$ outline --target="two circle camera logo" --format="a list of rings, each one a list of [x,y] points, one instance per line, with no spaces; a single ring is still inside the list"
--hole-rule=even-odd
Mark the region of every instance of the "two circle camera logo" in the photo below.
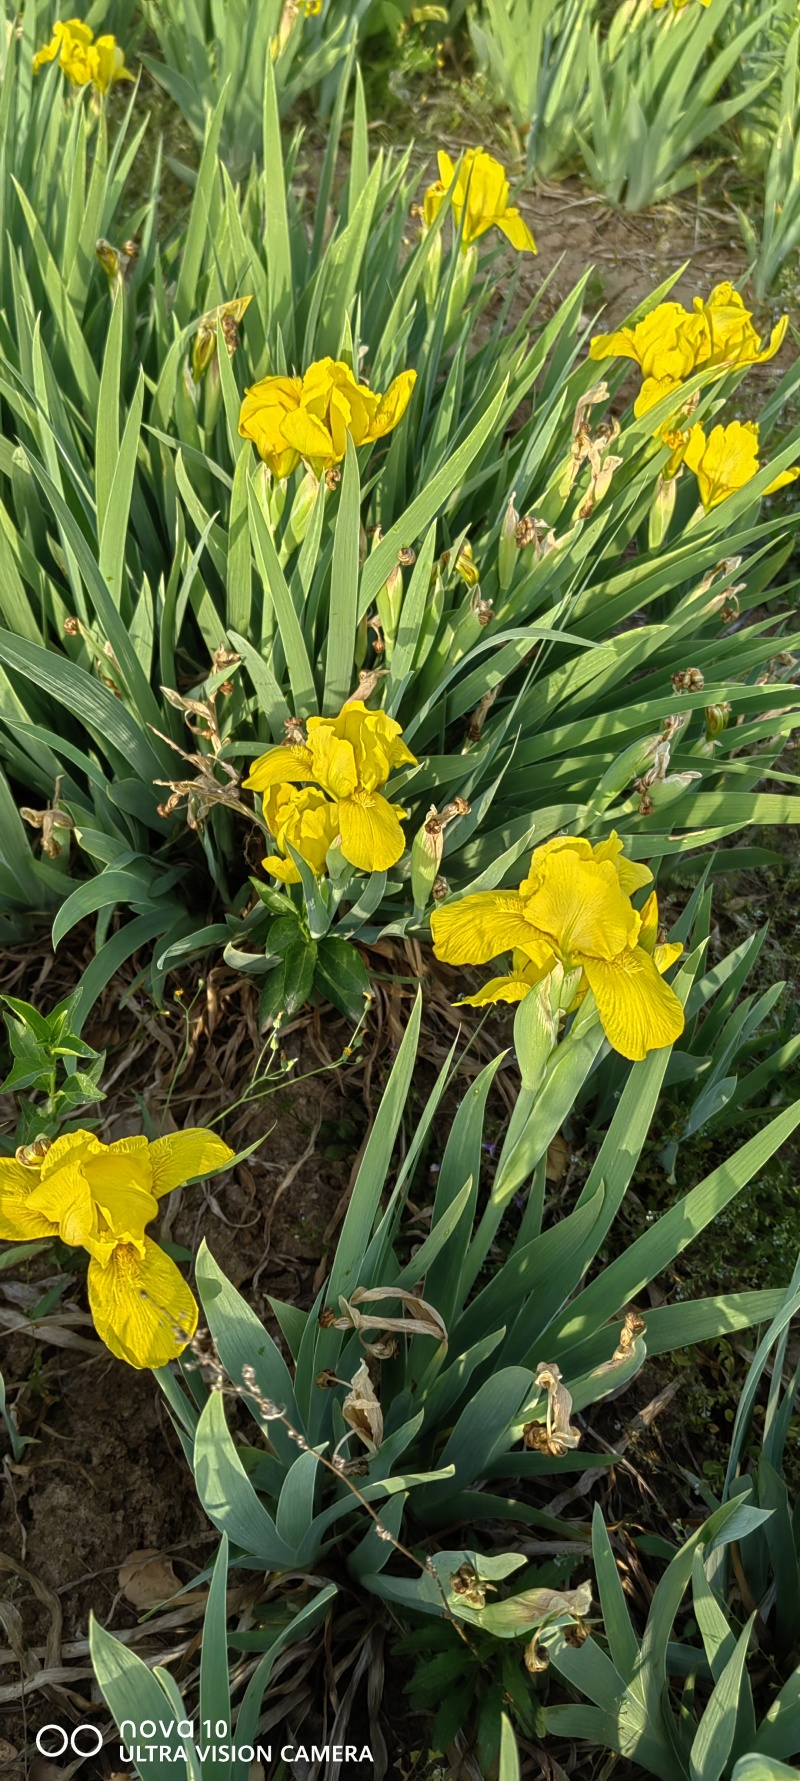
[[[54,1724],[44,1726],[37,1732],[35,1742],[37,1753],[49,1758],[61,1757],[68,1749],[75,1755],[81,1757],[96,1755],[103,1748],[103,1737],[98,1727],[85,1722],[73,1728],[69,1735],[63,1727]]]

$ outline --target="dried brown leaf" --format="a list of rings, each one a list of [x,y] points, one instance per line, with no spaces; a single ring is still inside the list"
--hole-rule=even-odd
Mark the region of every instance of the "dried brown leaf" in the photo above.
[[[379,1288],[356,1288],[349,1300],[341,1295],[339,1299],[340,1316],[329,1318],[331,1328],[362,1331],[371,1330],[430,1336],[442,1343],[447,1343],[447,1331],[439,1312],[419,1295],[394,1287]],[[360,1307],[364,1302],[401,1301],[404,1312],[408,1309],[410,1314],[398,1317],[383,1317],[361,1312]]]
[[[120,1567],[118,1575],[119,1586],[126,1599],[137,1609],[147,1609],[171,1599],[182,1586],[170,1560],[156,1549],[142,1549],[130,1553]]]
[[[546,1178],[556,1183],[560,1182],[564,1175],[570,1159],[570,1149],[562,1134],[558,1133],[552,1140],[548,1148],[546,1160]]]

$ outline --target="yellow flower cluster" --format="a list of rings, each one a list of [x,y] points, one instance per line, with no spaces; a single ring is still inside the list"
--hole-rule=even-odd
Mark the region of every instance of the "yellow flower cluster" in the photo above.
[[[517,251],[537,252],[534,237],[517,208],[508,204],[509,184],[502,164],[482,149],[469,149],[461,160],[456,178],[456,169],[449,155],[441,150],[438,155],[439,180],[430,186],[424,195],[423,210],[425,225],[430,226],[439,210],[447,191],[455,179],[451,203],[456,226],[460,227],[464,216],[461,244],[463,253],[492,227],[497,227]]]
[[[672,5],[675,12],[679,11],[684,9],[687,5],[691,3],[691,0],[672,0]],[[652,0],[652,10],[658,10],[668,3],[668,0]],[[703,7],[708,7],[712,0],[698,0]]]
[[[435,955],[450,965],[484,964],[507,950],[512,952],[512,973],[492,978],[477,995],[463,998],[470,1005],[520,1001],[558,963],[577,976],[570,1008],[577,1007],[589,989],[594,995],[602,1027],[611,1046],[629,1060],[643,1059],[650,1050],[672,1044],[684,1028],[682,1004],[662,977],[681,952],[680,944],[658,945],[658,901],[653,891],[640,913],[632,907],[631,894],[653,881],[648,867],[624,858],[621,839],[615,833],[597,846],[579,838],[557,837],[533,851],[529,873],[516,892],[480,892],[441,906],[430,916]]]
[[[70,1246],[83,1248],[89,1252],[88,1287],[90,1306],[97,1330],[113,1354],[138,1368],[159,1367],[176,1357],[191,1339],[197,1324],[197,1305],[174,1261],[144,1232],[157,1213],[159,1199],[187,1180],[217,1171],[231,1161],[234,1153],[211,1131],[195,1128],[149,1143],[144,1136],[126,1138],[107,1145],[83,1129],[62,1134],[36,1160],[0,1159],[0,1240],[55,1238]]]
[[[37,75],[43,66],[57,59],[63,72],[72,85],[81,87],[91,84],[104,95],[117,81],[134,79],[125,65],[124,53],[113,35],[103,35],[95,39],[92,30],[80,20],[72,19],[55,23],[51,41],[38,50],[33,59],[33,72]]]
[[[402,740],[400,725],[381,711],[368,711],[362,700],[354,699],[345,704],[336,718],[308,718],[306,741],[291,742],[272,748],[254,762],[244,787],[262,793],[265,820],[279,851],[263,860],[266,869],[284,882],[297,882],[300,875],[289,854],[287,841],[319,877],[324,873],[328,849],[338,837],[344,859],[361,871],[388,870],[398,861],[406,846],[400,820],[407,813],[381,795],[393,769],[417,762]],[[298,784],[315,789],[296,790]]]
[[[268,376],[246,391],[239,418],[239,434],[252,441],[275,479],[285,480],[303,459],[318,474],[344,459],[348,433],[356,446],[371,443],[389,433],[399,422],[409,402],[417,374],[412,369],[399,373],[382,396],[356,380],[348,364],[327,358],[313,363],[302,377]]]
[[[766,345],[762,344],[740,294],[727,281],[714,287],[707,301],[695,296],[691,312],[679,303],[670,301],[660,304],[639,323],[592,339],[589,358],[596,361],[615,356],[631,358],[639,366],[643,381],[633,409],[636,417],[643,415],[665,396],[679,390],[687,378],[702,368],[725,370],[764,362],[777,354],[788,327],[788,314],[777,323]]]

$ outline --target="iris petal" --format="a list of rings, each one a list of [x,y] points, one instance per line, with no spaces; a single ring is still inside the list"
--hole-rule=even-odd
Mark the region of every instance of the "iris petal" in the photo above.
[[[653,959],[640,946],[626,949],[611,960],[586,957],[581,960],[590,987],[594,994],[603,1030],[613,1048],[631,1061],[641,1060],[652,1050],[671,1045],[684,1030],[684,1016],[681,1004],[674,992],[663,980]]]
[[[565,960],[587,953],[595,957],[611,959],[636,941],[639,929],[639,917],[620,888],[614,863],[607,861],[599,863],[579,858],[572,851],[553,852],[543,863],[539,888],[525,903],[526,916],[533,926],[553,938]]]
[[[57,1236],[57,1225],[42,1213],[29,1206],[30,1194],[39,1183],[39,1169],[18,1163],[14,1158],[1,1158],[0,1163],[0,1239],[5,1241],[28,1240]]]
[[[459,1006],[468,1005],[478,1007],[500,1003],[518,1003],[530,992],[532,985],[524,978],[517,978],[510,976],[498,976],[491,979],[477,992],[473,995],[460,998],[455,1005]]]
[[[175,1264],[156,1243],[146,1237],[142,1256],[131,1245],[118,1245],[105,1265],[93,1259],[88,1270],[89,1304],[98,1333],[112,1353],[138,1369],[162,1367],[181,1353],[197,1329],[198,1309],[192,1293]]]
[[[371,871],[387,870],[399,860],[405,848],[405,838],[399,819],[401,811],[378,793],[369,795],[362,794],[339,802],[339,817],[342,854],[346,860],[360,870]]]
[[[454,965],[487,963],[501,953],[518,948],[528,956],[530,945],[542,940],[526,917],[524,899],[516,892],[478,892],[434,910],[431,916],[431,928],[436,956],[444,962]]]
[[[537,252],[534,236],[516,207],[508,207],[504,213],[495,219],[496,225],[517,251]]]
[[[202,1128],[192,1128],[159,1138],[148,1146],[148,1159],[152,1172],[152,1190],[157,1199],[190,1180],[206,1177],[217,1172],[232,1161],[235,1153],[212,1131]]]
[[[244,789],[264,792],[274,785],[284,782],[313,782],[315,775],[311,751],[303,746],[288,747],[276,746],[255,760],[252,764],[249,775],[243,782]]]

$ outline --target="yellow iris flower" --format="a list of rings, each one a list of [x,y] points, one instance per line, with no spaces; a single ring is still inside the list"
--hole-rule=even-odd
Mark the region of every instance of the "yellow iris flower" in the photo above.
[[[382,711],[368,711],[362,700],[347,701],[336,718],[309,717],[307,724],[307,741],[276,746],[255,761],[243,786],[261,793],[290,784],[306,783],[319,787],[330,798],[335,814],[334,838],[339,835],[343,857],[358,870],[369,871],[387,870],[399,860],[406,846],[400,820],[407,813],[381,795],[381,791],[393,769],[418,762],[401,739],[401,726]]]
[[[638,365],[644,378],[633,409],[637,418],[650,410],[661,398],[675,390],[696,371],[705,368],[727,369],[765,362],[778,352],[788,326],[788,315],[781,318],[771,333],[768,343],[763,345],[740,295],[727,280],[714,288],[707,301],[695,296],[692,312],[672,300],[659,305],[639,323],[592,339],[589,358],[600,361],[613,356],[632,358]]]
[[[269,831],[275,838],[279,853],[265,858],[262,864],[271,875],[286,883],[300,882],[300,873],[288,853],[287,841],[319,878],[325,873],[327,853],[339,833],[338,806],[327,799],[323,791],[313,785],[300,789],[289,783],[273,784],[263,795],[263,813]]]
[[[398,424],[408,404],[417,377],[414,370],[400,372],[383,396],[357,381],[347,364],[327,358],[313,363],[302,377],[266,377],[246,391],[239,418],[239,435],[251,440],[276,480],[287,478],[303,458],[318,474],[344,459],[348,433],[356,446],[371,443],[387,434]]]
[[[57,59],[63,72],[72,85],[80,87],[92,84],[104,95],[116,81],[134,79],[125,66],[124,53],[113,35],[107,34],[95,39],[92,30],[80,20],[73,19],[55,23],[51,41],[38,50],[33,59],[33,71],[36,75],[43,66]]]
[[[653,880],[648,867],[624,858],[620,838],[614,833],[597,846],[581,838],[558,837],[533,851],[529,874],[516,892],[480,892],[440,907],[430,916],[435,955],[450,965],[483,964],[505,951],[512,951],[512,973],[493,978],[479,993],[463,1000],[476,1007],[496,1001],[518,1002],[560,961],[565,971],[581,973],[572,1007],[576,1007],[588,990],[593,992],[603,1030],[611,1046],[629,1060],[643,1059],[650,1050],[672,1044],[684,1028],[682,1004],[662,976],[683,950],[679,944],[657,946],[658,908],[654,891],[640,914],[632,907],[631,894]]]
[[[684,9],[687,5],[691,3],[691,0],[672,0],[673,10],[678,11]],[[667,0],[652,0],[652,10],[660,10],[667,2]],[[705,7],[710,6],[711,0],[699,0],[700,4]]]
[[[452,197],[452,213],[458,227],[465,211],[461,244],[464,252],[492,227],[497,227],[517,251],[537,252],[534,238],[517,207],[508,205],[509,185],[502,163],[481,149],[469,149],[461,160]],[[446,152],[438,151],[439,180],[428,188],[423,199],[423,213],[426,227],[432,223],[456,174],[453,162]]]
[[[756,423],[734,421],[726,426],[716,425],[707,437],[701,424],[695,424],[684,437],[685,442],[680,453],[685,463],[696,475],[702,506],[708,512],[745,485],[758,473],[759,429]],[[768,495],[800,478],[800,465],[781,472],[763,492]]]
[[[113,1354],[138,1368],[158,1368],[177,1356],[191,1339],[197,1324],[197,1306],[190,1290],[172,1259],[144,1231],[157,1214],[159,1198],[189,1179],[216,1171],[232,1160],[234,1152],[210,1130],[196,1129],[170,1135],[151,1143],[141,1135],[106,1144],[86,1130],[71,1131],[55,1139],[44,1156],[31,1163],[0,1158],[0,1239],[13,1241],[58,1237],[65,1245],[84,1248],[89,1252],[88,1287],[90,1309],[99,1334]]]

